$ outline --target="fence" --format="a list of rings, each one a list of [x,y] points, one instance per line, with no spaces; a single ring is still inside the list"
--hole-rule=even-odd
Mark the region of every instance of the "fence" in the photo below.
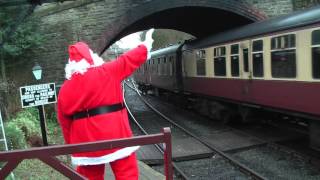
[[[170,128],[163,128],[162,133],[149,135],[139,136],[129,138],[101,141],[87,143],[51,146],[47,147],[33,148],[26,150],[17,150],[6,152],[0,152],[0,161],[3,162],[3,161],[7,162],[4,167],[0,171],[0,179],[5,179],[19,164],[21,162],[25,159],[38,159],[47,164],[70,179],[79,180],[86,179],[79,174],[70,167],[64,164],[58,160],[55,156],[75,153],[93,151],[105,149],[121,148],[139,145],[145,145],[152,144],[165,143],[165,152],[164,156],[165,170],[165,175],[167,180],[173,180],[172,160],[172,156],[171,133]]]

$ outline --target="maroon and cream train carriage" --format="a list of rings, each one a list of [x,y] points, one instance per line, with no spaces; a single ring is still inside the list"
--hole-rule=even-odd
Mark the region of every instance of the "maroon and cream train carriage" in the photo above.
[[[188,93],[197,98],[197,103],[201,99],[202,108],[207,108],[208,113],[217,111],[211,108],[221,107],[227,104],[232,104],[227,107],[236,107],[245,120],[249,107],[279,111],[284,113],[297,115],[308,119],[311,144],[315,149],[320,149],[320,7],[318,6],[310,9],[252,24],[236,29],[201,39],[187,42],[180,47],[175,50],[176,56],[176,63],[182,63],[173,67],[180,69],[173,70],[175,75],[167,77],[166,81],[157,70],[166,64],[156,60],[152,65],[151,74],[143,74],[152,79],[147,83],[158,88],[173,89],[178,88],[179,92]],[[157,57],[167,57],[166,51],[158,51]],[[160,81],[177,82],[175,83],[161,84]],[[218,106],[217,102],[225,102]],[[175,80],[168,80],[171,78],[178,78]],[[175,87],[168,87],[168,85],[175,85]]]
[[[177,92],[180,89],[182,89],[181,84],[181,73],[176,73],[181,71],[181,58],[177,58],[181,56],[181,44],[177,44],[161,49],[151,52],[151,58],[144,64],[140,67],[134,75],[135,80],[139,85],[140,88],[144,90],[148,90],[149,88],[154,87],[161,89],[173,91]],[[180,74],[179,78],[176,76]]]

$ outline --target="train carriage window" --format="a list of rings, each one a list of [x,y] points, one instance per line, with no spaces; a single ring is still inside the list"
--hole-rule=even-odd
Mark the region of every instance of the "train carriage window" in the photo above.
[[[158,61],[158,75],[161,76],[162,74],[162,58],[159,58]]]
[[[320,45],[320,30],[314,30],[312,33],[312,45]]]
[[[158,60],[158,64],[156,65],[157,71],[157,73],[156,74],[160,76],[161,75],[161,71],[159,70],[161,70],[160,65],[160,58],[156,59]]]
[[[271,49],[274,50],[278,49],[293,48],[296,46],[295,43],[295,34],[290,34],[288,35],[284,35],[272,38],[271,41]]]
[[[167,76],[168,74],[167,68],[168,70],[167,65],[168,67],[167,61],[167,57],[164,57],[163,62],[163,75]]]
[[[165,72],[164,68],[165,66],[164,61],[165,63],[165,58],[164,56],[161,60],[161,66],[160,64],[161,70],[161,75],[166,75],[164,74]]]
[[[169,59],[169,67],[168,65],[169,69],[169,76],[172,76],[173,74],[173,56],[170,56]]]
[[[263,66],[263,41],[261,40],[255,40],[257,41],[253,41],[252,48],[252,56],[253,72],[253,76],[256,77],[263,77],[264,73]]]
[[[226,76],[226,59],[225,55],[226,49],[225,47],[217,47],[219,48],[214,48],[214,55],[215,53],[214,60],[214,72],[215,76]]]
[[[239,44],[233,44],[235,45],[231,45],[231,53],[232,55],[239,54]]]
[[[151,70],[153,75],[154,73],[155,75],[155,66],[154,62],[155,64],[155,59],[152,59]]]
[[[295,35],[293,34],[288,34],[290,35],[285,35],[272,38],[271,41],[271,59],[272,77],[279,78],[292,78],[296,77],[296,62]]]
[[[160,58],[159,71],[159,75],[162,76],[163,74],[163,58]]]
[[[246,49],[243,49],[243,58],[244,72],[249,72],[249,59],[248,48],[244,48]]]
[[[238,77],[239,75],[239,45],[237,44],[233,44],[235,45],[231,45],[231,58],[230,56],[231,62],[231,75],[234,77]]]
[[[313,78],[318,79],[320,79],[320,30],[314,30],[312,33],[312,74]]]
[[[261,40],[255,40],[257,41],[253,41],[252,47],[252,51],[254,52],[263,51],[263,41]]]
[[[196,52],[196,69],[197,75],[201,76],[205,76],[206,74],[206,69],[205,62],[206,54],[205,50],[200,50]]]
[[[152,63],[151,68],[152,74],[155,74],[155,59],[152,59]]]
[[[276,78],[291,78],[296,77],[296,61],[295,50],[287,50],[283,51],[276,51],[271,53],[272,63],[272,76]]]

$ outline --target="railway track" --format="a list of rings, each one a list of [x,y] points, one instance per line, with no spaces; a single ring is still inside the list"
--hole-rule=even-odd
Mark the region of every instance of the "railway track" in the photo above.
[[[214,156],[210,155],[208,159],[212,161],[216,161],[216,159],[217,155],[230,163],[234,168],[242,172],[240,173],[239,173],[235,176],[249,177],[249,179],[266,179],[265,177],[247,167],[247,166],[236,160],[234,158],[227,154],[221,151],[220,150],[199,137],[188,130],[179,125],[162,113],[155,108],[149,103],[142,98],[140,96],[140,100],[150,109],[161,117],[162,121],[166,120],[166,121],[170,123],[168,125],[175,128],[172,129],[173,133],[173,137],[175,133],[176,134],[183,134],[183,136],[188,136],[192,138],[200,144],[210,150],[215,154]],[[141,124],[136,116],[130,109],[128,106],[128,110],[132,118],[135,123],[144,134],[148,134],[148,130],[145,129]],[[182,179],[191,179],[184,172],[180,167],[182,162],[178,166],[175,162],[173,165],[174,168],[176,173],[179,174]],[[131,85],[126,84],[127,86],[131,88],[131,90],[134,90],[141,96],[135,87],[129,86]],[[157,145],[157,149],[163,153],[162,147],[161,147]],[[213,162],[209,162],[209,164],[213,164]],[[191,159],[195,158],[196,157],[192,157]],[[185,158],[181,158],[180,161],[183,159]],[[206,154],[206,152],[204,156],[208,155]]]
[[[306,179],[320,179],[319,171],[315,170],[310,170],[304,156],[302,156],[291,149],[280,145],[271,141],[262,140],[257,137],[253,138],[261,143],[246,144],[246,142],[232,135],[229,139],[235,139],[246,146],[238,146],[230,142],[221,142],[215,143],[203,135],[206,134],[213,134],[212,139],[218,139],[221,134],[227,134],[231,131],[235,133],[238,136],[246,136],[246,132],[241,131],[230,127],[206,130],[205,128],[199,126],[200,121],[195,123],[183,124],[186,120],[178,117],[180,112],[176,112],[172,113],[173,109],[171,107],[171,114],[175,114],[168,117],[169,112],[168,107],[160,107],[168,105],[158,105],[152,101],[152,106],[150,104],[151,100],[149,98],[148,101],[144,100],[146,104],[148,104],[153,108],[153,111],[162,111],[162,120],[165,119],[171,122],[166,126],[171,126],[175,130],[180,129],[191,136],[202,144],[209,148],[213,148],[216,150],[211,150],[216,154],[212,156],[211,160],[214,159],[218,161],[225,155],[231,158],[232,161],[238,162],[232,166],[233,168],[241,170],[242,174],[235,175],[242,177],[252,179],[252,178],[257,179],[301,179],[301,177],[309,177]],[[218,164],[228,164],[226,163],[220,163],[214,164],[213,162],[207,163],[202,162],[211,158],[206,159],[198,160],[185,159],[186,161],[182,161],[183,159],[175,159],[178,166],[183,170],[187,163],[193,163],[193,166],[200,166],[204,164],[206,166],[209,164],[215,165],[214,169],[221,169]],[[238,163],[245,166],[251,172],[247,172],[237,165]],[[233,144],[235,147],[221,147],[220,144]],[[257,177],[256,177],[250,173],[259,172]],[[191,175],[191,179],[196,179],[199,174],[195,174],[195,178]],[[212,124],[205,124],[206,127],[212,126]],[[188,178],[190,177],[190,173],[187,171]],[[210,174],[208,173],[207,178],[210,179]],[[148,111],[145,106],[143,111]],[[295,170],[295,168],[299,168],[302,170]],[[249,142],[254,140],[249,138]],[[228,176],[226,173],[223,178]],[[205,179],[205,177],[197,179]],[[136,101],[141,98],[137,98]],[[154,106],[158,106],[156,109]],[[227,158],[229,162],[230,164],[230,160]]]

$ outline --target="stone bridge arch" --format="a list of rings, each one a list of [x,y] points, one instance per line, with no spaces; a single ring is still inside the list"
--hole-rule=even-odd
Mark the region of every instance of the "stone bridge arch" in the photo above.
[[[41,21],[40,25],[42,33],[46,34],[47,41],[43,48],[39,50],[33,59],[12,68],[11,73],[15,80],[19,82],[18,85],[24,85],[33,80],[30,70],[37,61],[43,68],[43,82],[55,82],[58,84],[62,83],[64,79],[64,67],[68,57],[67,50],[67,46],[77,41],[84,41],[88,43],[93,50],[102,53],[107,47],[120,38],[132,33],[152,27],[174,29],[186,32],[192,34],[197,37],[200,37],[234,27],[265,19],[270,15],[266,7],[270,7],[270,3],[264,6],[258,3],[267,3],[263,0],[177,0],[83,0],[79,1],[66,1],[63,3],[58,3],[44,4],[36,9],[33,16]],[[292,0],[283,0],[285,5],[277,7],[285,10]],[[196,26],[185,20],[195,19]],[[208,26],[208,22],[213,22],[213,26]],[[211,21],[209,17],[216,17],[216,19]],[[216,23],[218,18],[220,22],[222,18],[222,23]],[[275,6],[278,1],[273,1]]]
[[[183,0],[155,0],[143,3],[131,9],[120,16],[112,22],[107,24],[100,40],[98,50],[103,51],[111,44],[125,36],[132,33],[153,27],[156,28],[163,28],[179,30],[193,35],[196,37],[201,37],[234,27],[250,23],[251,22],[263,20],[267,18],[267,16],[263,11],[258,9],[252,4],[244,1],[230,0],[225,1],[217,0],[205,0],[201,1],[197,0],[191,0],[187,1]],[[221,16],[225,16],[225,20],[229,20],[229,22],[225,22],[218,19]],[[186,19],[197,20],[192,23],[185,23]],[[205,19],[207,18],[212,18],[211,22]],[[185,12],[184,16],[180,15]],[[178,23],[182,21],[184,24]]]

